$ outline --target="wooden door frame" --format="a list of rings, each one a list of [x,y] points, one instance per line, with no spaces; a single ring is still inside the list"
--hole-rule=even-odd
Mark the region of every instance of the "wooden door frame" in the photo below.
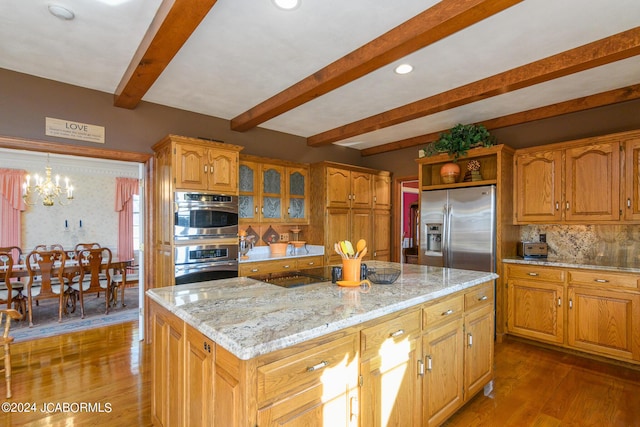
[[[393,190],[392,227],[392,245],[391,261],[396,262],[401,262],[401,248],[400,241],[401,233],[400,224],[402,216],[402,183],[408,181],[418,181],[418,175],[409,175],[411,176],[395,177],[393,180]]]

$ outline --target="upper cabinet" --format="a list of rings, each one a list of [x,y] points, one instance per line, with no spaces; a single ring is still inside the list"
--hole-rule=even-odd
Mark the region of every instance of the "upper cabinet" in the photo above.
[[[516,202],[515,222],[519,224],[540,223],[584,223],[636,222],[640,220],[640,191],[638,185],[640,142],[640,132],[635,131],[563,143],[548,145],[543,148],[534,148],[518,150],[515,157],[515,183],[514,198]]]
[[[238,150],[231,148],[226,144],[197,140],[197,144],[189,138],[189,141],[175,143],[175,161],[174,166],[175,188],[179,190],[197,190],[217,192],[227,194],[237,194],[238,188]]]
[[[259,158],[252,156],[243,156],[240,162],[239,171],[239,213],[240,223],[250,224],[263,223],[308,223],[308,216],[309,172],[308,165],[291,163]]]
[[[328,189],[326,194],[327,200],[327,207],[362,208],[371,208],[373,203],[373,196],[372,189],[373,177],[371,173],[364,172],[332,167],[327,167],[326,172]]]

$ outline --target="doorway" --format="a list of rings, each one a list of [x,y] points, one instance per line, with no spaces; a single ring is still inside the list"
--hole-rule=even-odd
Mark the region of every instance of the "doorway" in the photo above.
[[[418,237],[418,225],[416,219],[419,200],[418,176],[409,176],[394,179],[394,217],[398,219],[393,223],[393,260],[396,262],[408,262],[413,263],[416,258],[411,256],[412,251],[416,251],[419,246]]]

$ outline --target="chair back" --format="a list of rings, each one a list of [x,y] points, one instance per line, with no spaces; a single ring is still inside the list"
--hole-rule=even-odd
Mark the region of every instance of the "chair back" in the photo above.
[[[80,243],[76,244],[74,249],[76,252],[80,250],[91,249],[97,248],[101,248],[101,245],[98,243]]]
[[[111,276],[110,272],[112,257],[111,249],[98,247],[89,249],[79,250],[76,251],[76,259],[84,267],[80,269],[80,282],[90,281],[90,285],[88,289],[83,292],[98,292],[105,289],[111,281]]]
[[[14,264],[18,264],[21,262],[22,250],[17,246],[9,246],[7,247],[0,247],[0,252],[10,252],[13,258],[14,262]]]
[[[7,303],[7,308],[10,309],[12,300],[12,287],[11,278],[13,266],[13,257],[11,252],[7,251],[2,251],[3,248],[0,248],[0,285],[4,285],[6,288],[6,297],[4,296],[4,292],[0,292],[0,303]]]
[[[55,244],[48,245],[44,244],[40,244],[35,246],[34,251],[42,251],[57,250],[64,251],[63,245],[59,244],[55,243]]]
[[[61,292],[64,292],[64,271],[66,260],[66,253],[61,249],[43,251],[35,250],[29,253],[25,261],[29,277],[29,281],[27,285],[29,292],[34,284],[34,278],[38,277],[41,288],[40,293],[37,297],[39,299],[60,295],[52,291],[52,281],[61,284]]]

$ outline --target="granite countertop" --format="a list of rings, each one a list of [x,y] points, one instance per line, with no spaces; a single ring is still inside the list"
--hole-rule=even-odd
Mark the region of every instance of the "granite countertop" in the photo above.
[[[629,263],[625,261],[618,261],[610,259],[601,258],[591,259],[582,258],[554,257],[551,256],[545,259],[524,259],[520,257],[504,258],[502,261],[506,263],[525,264],[582,269],[592,269],[615,272],[621,272],[640,273],[640,265],[633,263]]]
[[[257,246],[247,252],[248,259],[240,259],[239,263],[255,262],[276,260],[283,259],[299,258],[303,257],[324,255],[324,245],[311,245],[309,244],[305,247],[295,248],[290,244],[287,249],[286,255],[271,255],[268,246]]]
[[[432,300],[497,278],[497,274],[492,273],[431,267],[412,264],[403,264],[367,261],[369,268],[395,267],[403,269],[399,279],[392,285],[373,285],[367,294],[356,288],[344,288],[328,282],[287,289],[243,277],[152,289],[147,291],[147,295],[154,301],[167,309],[242,360],[246,360],[281,349]]]

